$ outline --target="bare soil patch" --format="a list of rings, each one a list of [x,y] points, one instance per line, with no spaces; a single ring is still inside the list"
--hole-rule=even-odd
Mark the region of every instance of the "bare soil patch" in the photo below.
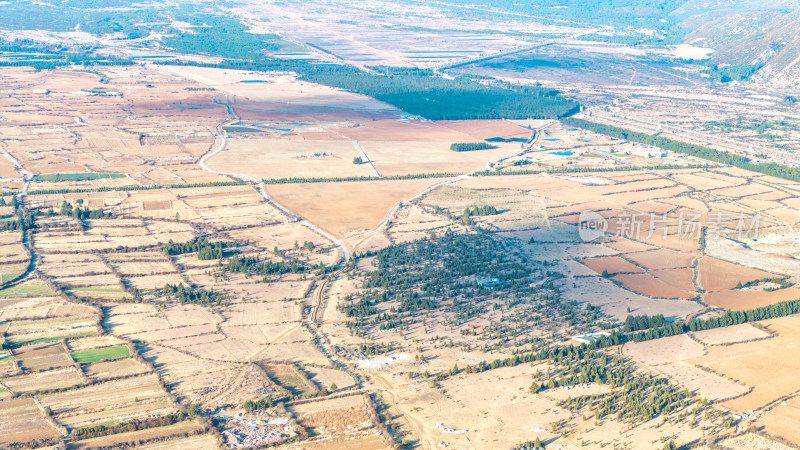
[[[770,334],[750,324],[740,324],[740,325],[693,332],[692,336],[703,343],[709,345],[720,345],[731,344],[746,341],[767,338]]]
[[[704,297],[706,304],[737,311],[743,311],[760,307],[767,306],[785,301],[795,300],[800,298],[800,289],[793,287],[770,292],[746,289],[737,290],[719,291],[709,293]]]
[[[608,274],[627,273],[641,273],[645,270],[617,256],[610,256],[608,257],[602,257],[586,259],[581,260],[581,262],[599,274],[602,274],[605,270]]]
[[[739,282],[745,284],[750,281],[772,277],[769,273],[754,269],[749,268],[711,257],[704,257],[699,261],[700,282],[704,289],[711,291],[729,290],[735,288]]]
[[[0,444],[8,444],[16,442],[27,442],[38,439],[46,439],[61,435],[43,416],[40,410],[32,399],[28,398],[14,399],[0,401],[0,416],[4,418],[0,426]]]
[[[694,297],[694,293],[682,290],[669,284],[662,280],[647,274],[625,274],[613,276],[614,280],[618,281],[631,290],[650,297],[663,298],[673,298],[688,299]]]
[[[800,317],[787,317],[760,322],[763,326],[777,334],[775,338],[750,342],[710,347],[708,354],[691,362],[708,368],[728,378],[754,388],[749,394],[724,403],[725,406],[736,411],[747,411],[759,408],[775,400],[800,390],[800,380],[795,376],[800,369],[800,360],[794,357],[800,350]]]
[[[665,249],[656,249],[656,250],[634,253],[625,255],[625,257],[650,270],[662,269],[679,268],[689,267],[696,257],[696,255]]]
[[[744,394],[749,390],[749,387],[735,382],[713,373],[710,373],[686,362],[676,362],[659,365],[657,369],[662,373],[668,376],[671,380],[684,388],[697,394],[706,399],[714,401],[727,399]]]
[[[703,345],[698,343],[685,335],[678,335],[647,341],[627,344],[624,351],[631,357],[648,365],[658,365],[688,360],[699,357],[705,354],[705,349]]]
[[[375,227],[383,220],[394,205],[413,196],[428,187],[438,183],[441,179],[416,179],[414,180],[401,180],[329,183],[311,183],[276,185],[268,185],[267,190],[280,203],[335,235],[342,237]]]

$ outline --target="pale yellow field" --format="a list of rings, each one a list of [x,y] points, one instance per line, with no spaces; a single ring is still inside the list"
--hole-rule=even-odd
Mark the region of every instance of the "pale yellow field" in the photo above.
[[[728,378],[754,388],[750,393],[739,398],[726,402],[725,406],[736,411],[747,411],[761,407],[779,398],[800,390],[800,381],[794,375],[799,369],[797,359],[790,356],[797,352],[800,345],[799,333],[800,329],[800,317],[787,317],[760,322],[764,327],[776,333],[776,337],[770,339],[709,348],[709,354],[692,362],[708,368]],[[764,372],[768,367],[769,375],[765,377]]]
[[[361,156],[351,141],[312,141],[306,140],[302,141],[262,139],[245,139],[243,140],[231,140],[226,149],[209,160],[209,166],[218,171],[244,173],[256,179],[326,177],[373,176],[367,164],[353,164],[353,158]]]
[[[359,141],[359,145],[362,147],[380,174],[386,176],[426,173],[468,173],[479,170],[484,170],[488,162],[509,156],[520,151],[519,144],[500,144],[498,149],[463,152],[456,152],[449,149],[451,143],[460,141],[424,142],[379,140],[380,134],[368,140]]]
[[[96,384],[91,386],[58,393],[41,396],[41,402],[52,409],[56,421],[69,427],[76,427],[105,420],[117,420],[122,421],[137,418],[151,417],[174,411],[174,407],[169,397],[159,385],[155,375],[146,375]]]
[[[329,183],[311,183],[276,185],[267,185],[267,191],[280,203],[305,218],[337,236],[344,237],[360,231],[365,231],[378,226],[395,204],[411,197],[442,180],[437,179],[405,180]]]

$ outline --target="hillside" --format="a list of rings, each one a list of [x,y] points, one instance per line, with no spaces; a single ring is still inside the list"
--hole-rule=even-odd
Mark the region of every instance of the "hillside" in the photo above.
[[[761,4],[761,10],[735,9],[704,12],[686,20],[683,25],[688,28],[695,28],[686,38],[685,42],[696,46],[713,48],[716,50],[710,62],[715,65],[750,66],[761,67],[752,79],[770,83],[778,87],[787,88],[797,86],[800,75],[800,10],[796,9],[786,13],[783,7],[797,7],[796,2],[776,2],[777,4]],[[775,9],[767,9],[770,5]]]

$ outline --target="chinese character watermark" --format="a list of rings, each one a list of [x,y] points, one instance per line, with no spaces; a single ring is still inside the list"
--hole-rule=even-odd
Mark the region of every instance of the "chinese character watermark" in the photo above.
[[[701,213],[686,213],[682,211],[676,216],[670,216],[666,214],[646,213],[630,211],[624,211],[611,219],[607,219],[595,211],[587,210],[579,214],[578,229],[580,238],[585,242],[596,241],[608,234],[618,238],[628,238],[633,240],[675,237],[682,239],[700,239],[704,231],[706,238],[724,238],[740,240],[749,239],[757,239],[762,215],[758,212],[749,215],[741,212],[737,215],[724,210],[711,211],[703,221]]]

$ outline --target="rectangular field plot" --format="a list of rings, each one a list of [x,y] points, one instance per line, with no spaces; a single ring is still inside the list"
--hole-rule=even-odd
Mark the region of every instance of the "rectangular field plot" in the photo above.
[[[0,281],[6,282],[16,278],[26,271],[29,263],[29,256],[25,248],[21,243],[21,236],[19,232],[2,232],[0,235]]]
[[[103,347],[108,347],[125,344],[125,342],[114,336],[106,335],[85,337],[67,340],[67,345],[72,352]]]
[[[303,341],[310,340],[311,337],[306,330],[301,327],[299,323],[293,322],[278,324],[248,325],[231,326],[224,324],[221,325],[221,329],[225,336],[236,339],[247,340],[259,345],[265,345],[271,343],[282,342]]]
[[[211,434],[199,434],[197,435],[167,440],[167,441],[144,444],[139,446],[140,450],[214,450],[220,447],[216,437]]]
[[[116,266],[116,263],[118,263],[158,260],[162,261],[167,259],[161,251],[130,251],[132,252],[110,253],[103,255],[104,259],[109,263]]]
[[[606,273],[606,274],[629,273],[641,273],[645,270],[629,262],[620,257],[614,256],[610,256],[608,257],[602,257],[586,259],[582,260],[581,262],[591,269],[599,274]]]
[[[104,287],[78,287],[80,288],[65,289],[65,291],[82,300],[102,300],[117,301],[130,300],[132,297],[120,288]]]
[[[259,364],[272,381],[284,388],[293,396],[301,396],[305,394],[313,394],[319,389],[309,380],[307,376],[295,367],[291,365],[283,364],[270,364],[262,361]]]
[[[254,277],[248,277],[239,274],[235,274],[229,277],[229,281],[224,281],[215,283],[215,289],[224,289],[233,293],[236,297],[248,302],[252,300],[271,302],[272,301],[279,302],[288,299],[302,299],[310,284],[310,280],[292,280],[296,275],[284,275],[281,281],[272,281],[267,283],[259,282],[260,280]],[[199,273],[194,277],[200,279]]]
[[[115,334],[152,342],[156,341],[174,339],[212,333],[216,331],[216,323],[220,322],[222,319],[204,307],[193,305],[174,305],[158,312],[153,305],[119,305],[109,308],[107,324]]]
[[[14,350],[14,356],[22,368],[34,371],[61,367],[72,366],[72,361],[63,345],[59,342],[48,342],[39,344],[25,345]]]
[[[223,314],[226,319],[226,325],[232,326],[245,325],[256,325],[289,322],[294,322],[301,319],[301,305],[293,303],[281,302],[254,302],[252,303],[240,303],[230,306]]]
[[[36,297],[53,296],[54,294],[52,290],[47,286],[43,284],[27,283],[11,287],[0,290],[0,298],[13,297]]]
[[[756,424],[764,427],[765,431],[770,435],[779,437],[795,443],[800,441],[800,428],[797,427],[800,422],[800,397],[796,396],[788,401],[782,402],[775,406],[762,417]]]
[[[4,283],[15,280],[25,273],[29,267],[29,263],[27,261],[22,263],[0,263],[0,280]]]
[[[71,355],[72,359],[79,364],[86,364],[104,361],[116,360],[117,359],[126,358],[130,356],[130,352],[127,346],[122,345],[118,346],[108,347],[72,352]]]
[[[0,300],[0,319],[5,320],[39,319],[65,317],[78,316],[86,316],[96,312],[91,306],[74,303],[68,303],[57,297],[37,297],[23,300]]]
[[[728,399],[742,395],[748,392],[749,387],[735,382],[713,373],[710,373],[695,366],[684,362],[675,362],[658,366],[658,370],[669,377],[676,383],[708,400],[717,401]]]
[[[363,398],[359,395],[353,395],[344,397],[293,406],[289,409],[297,418],[298,423],[307,428],[323,428],[327,429],[357,426],[362,425],[369,421],[369,414]]]
[[[177,269],[167,260],[162,255],[162,259],[144,260],[112,263],[113,267],[124,276],[149,275],[153,274],[176,273]]]
[[[449,148],[453,142],[474,142],[474,138],[467,141],[416,142],[400,141],[378,141],[371,139],[358,142],[368,156],[379,173],[384,176],[436,173],[462,173],[485,169],[487,162],[499,159],[520,152],[519,144],[495,144],[497,148],[484,150],[464,152],[455,152]]]
[[[162,427],[151,428],[143,430],[117,434],[78,441],[71,444],[71,448],[79,449],[102,448],[110,447],[115,448],[122,446],[133,446],[138,447],[138,443],[154,440],[160,440],[167,439],[173,436],[198,433],[203,431],[203,427],[192,421],[188,421]]]
[[[86,252],[101,250],[113,250],[119,248],[131,248],[164,244],[170,240],[177,242],[183,242],[191,240],[194,236],[189,225],[181,223],[170,222],[146,223],[142,226],[122,227],[115,226],[113,221],[101,220],[94,220],[89,224],[89,228],[84,232],[79,231],[67,233],[61,232],[36,232],[34,239],[38,249],[47,252],[69,253],[76,251]]]
[[[147,331],[142,331],[135,333],[125,334],[128,338],[151,342],[156,342],[177,339],[187,339],[194,336],[210,334],[216,332],[216,324],[208,324],[184,326],[176,327],[169,326],[159,329],[155,329]]]
[[[34,320],[16,320],[12,322],[7,331],[7,341],[11,342],[14,346],[18,346],[40,342],[56,341],[63,338],[85,336],[85,335],[96,334],[100,331],[97,324],[97,316],[79,316],[77,317],[53,318]]]
[[[86,261],[71,261],[66,258],[55,257],[52,255],[45,255],[41,261],[41,271],[49,275],[56,277],[72,277],[86,275],[110,274],[111,272],[108,266],[99,259]]]
[[[330,360],[320,351],[315,346],[312,342],[294,342],[296,343],[276,344],[270,345],[258,352],[258,356],[272,361],[293,361],[303,363],[321,365],[326,365],[330,364]]]
[[[67,289],[83,288],[106,289],[120,289],[120,284],[118,279],[114,274],[109,273],[104,275],[87,275],[81,276],[59,277],[55,279],[57,283]]]
[[[183,350],[197,356],[222,361],[239,361],[248,359],[259,350],[259,346],[249,341],[233,339],[226,339],[205,343],[200,343],[183,347]]]
[[[202,403],[208,406],[222,406],[229,402],[230,397],[244,397],[237,404],[264,394],[260,391],[268,380],[252,376],[245,378],[241,377],[243,368],[240,364],[221,361],[212,363],[181,351],[149,343],[142,352],[142,356],[148,361],[153,363],[164,381],[175,387],[176,394],[194,403]],[[235,387],[238,379],[240,383],[246,380],[256,381],[255,390],[245,390]]]
[[[352,376],[342,370],[335,368],[305,366],[305,371],[316,385],[321,388],[329,388],[335,384],[338,389],[346,388],[354,385],[355,381]]]
[[[71,366],[48,371],[31,373],[3,379],[3,383],[15,392],[22,393],[43,390],[58,389],[71,387],[82,383],[82,380],[76,369],[72,366]]]
[[[39,439],[48,439],[61,435],[44,417],[42,412],[36,404],[33,399],[27,398],[13,399],[0,401],[0,415],[3,419],[0,423],[0,444],[8,444],[16,442],[27,442]]]
[[[747,411],[759,408],[800,389],[800,379],[795,375],[800,369],[800,361],[795,356],[800,350],[800,317],[788,317],[760,322],[765,328],[776,333],[774,338],[729,345],[711,346],[707,355],[692,361],[725,377],[753,388],[747,395],[725,402],[723,405],[736,411]],[[764,376],[764,367],[770,368],[768,376]]]
[[[764,339],[770,337],[769,333],[750,324],[742,324],[733,326],[706,330],[698,331],[692,333],[692,337],[707,345],[723,345],[759,339]]]
[[[437,178],[427,179],[391,180],[333,183],[274,184],[267,186],[267,192],[283,205],[299,215],[315,223],[325,223],[327,231],[339,236],[345,236],[358,231],[371,229],[379,224],[396,203],[407,200],[427,188],[444,180]]]
[[[42,404],[51,408],[57,422],[71,428],[107,422],[112,420],[122,422],[134,419],[158,416],[173,412],[175,409],[170,398],[160,386],[156,375],[145,375],[137,377],[106,382],[54,394],[45,395],[40,398]]]
[[[24,247],[20,244],[6,244],[4,245],[0,245],[0,263],[4,266],[16,266],[27,263],[29,257]],[[3,269],[4,274],[9,269]]]
[[[232,140],[225,150],[209,160],[208,165],[216,170],[227,172],[235,172],[245,170],[247,174],[256,179],[265,179],[298,177],[302,178],[317,177],[372,176],[367,164],[353,164],[353,159],[361,155],[351,141],[343,140],[334,140],[316,141],[310,140],[296,141],[281,139],[252,139]]]
[[[183,278],[177,273],[169,273],[171,274],[150,275],[135,277],[127,277],[126,281],[130,286],[140,290],[151,290],[164,288],[166,284],[176,285],[184,282]]]
[[[143,374],[149,372],[149,368],[143,364],[131,358],[124,358],[111,361],[105,361],[88,364],[83,369],[85,374],[90,378],[94,380],[101,380],[120,377]]]

